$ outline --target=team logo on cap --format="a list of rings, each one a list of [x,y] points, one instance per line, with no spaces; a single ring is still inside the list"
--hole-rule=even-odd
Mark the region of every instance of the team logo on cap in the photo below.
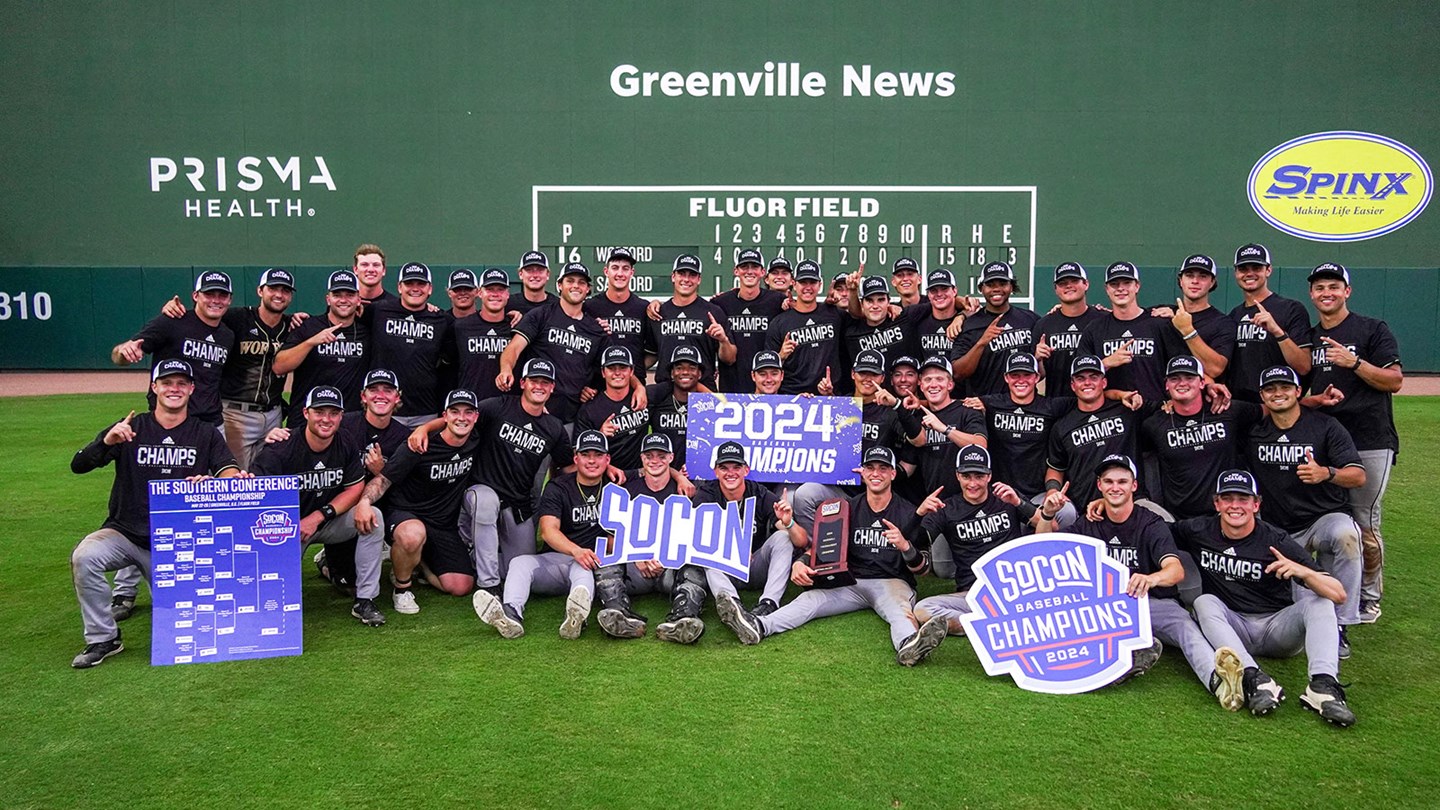
[[[1351,131],[1328,131],[1303,136],[1281,144],[1262,156],[1250,172],[1247,189],[1251,206],[1262,219],[1284,233],[1313,241],[1342,242],[1366,240],[1397,230],[1417,218],[1431,200],[1434,180],[1429,166],[1417,152],[1399,141],[1381,135]]]
[[[548,258],[545,253],[538,251],[529,251],[522,255],[520,263],[521,268],[532,266],[538,266],[548,269],[549,265]]]
[[[1236,469],[1223,472],[1217,479],[1216,494],[1237,493],[1254,495],[1258,496],[1258,484],[1251,474],[1243,470]]]
[[[1152,646],[1148,600],[1129,597],[1124,590],[1130,576],[1128,567],[1109,556],[1102,541],[1073,534],[1047,533],[1012,541],[984,555],[971,567],[977,578],[968,595],[972,610],[962,618],[968,637],[988,675],[1010,675],[1022,689],[1068,695],[1090,691],[1111,683],[1131,669],[1132,652]]]

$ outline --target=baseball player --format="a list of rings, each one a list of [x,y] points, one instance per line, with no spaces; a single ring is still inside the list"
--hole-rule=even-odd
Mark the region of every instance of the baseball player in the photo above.
[[[1178,284],[1181,295],[1169,316],[1173,327],[1185,343],[1185,353],[1197,357],[1211,379],[1221,379],[1234,350],[1236,333],[1235,324],[1227,315],[1211,305],[1209,298],[1218,285],[1214,260],[1203,254],[1193,254],[1185,259],[1180,266]]]
[[[475,586],[475,568],[471,555],[456,528],[465,489],[475,462],[475,451],[480,442],[474,431],[478,404],[472,392],[457,388],[445,397],[443,415],[444,427],[430,434],[426,449],[418,452],[404,445],[386,463],[382,472],[366,485],[353,513],[356,530],[366,534],[383,525],[391,543],[393,606],[401,614],[417,614],[420,608],[412,592],[412,575],[421,561],[434,576],[431,584],[450,595],[467,596]],[[386,504],[383,522],[373,505],[383,497]]]
[[[1138,269],[1131,262],[1119,261],[1107,266],[1105,273],[1105,290],[1113,310],[1090,323],[1082,334],[1077,355],[1095,355],[1102,358],[1109,388],[1139,391],[1147,402],[1163,401],[1165,364],[1170,357],[1186,353],[1185,345],[1173,326],[1164,318],[1156,317],[1140,306],[1137,300],[1141,286]]]
[[[815,571],[804,558],[793,561],[790,580],[807,589],[794,600],[770,614],[738,623],[746,631],[758,629],[758,633],[741,637],[743,644],[758,644],[764,637],[794,629],[814,619],[870,608],[888,623],[898,664],[909,667],[921,662],[946,638],[946,618],[936,615],[918,627],[911,612],[915,597],[915,576],[927,570],[928,558],[909,538],[918,536],[920,518],[913,505],[891,493],[897,469],[896,455],[887,447],[875,446],[866,451],[862,466],[865,492],[848,500],[850,527],[847,561],[854,583],[831,588],[813,588]]]
[[[651,432],[667,434],[675,447],[685,447],[688,421],[688,399],[693,392],[709,390],[699,383],[703,372],[703,358],[695,346],[681,345],[676,347],[670,355],[666,370],[668,381],[651,384],[646,387]]]
[[[1270,253],[1265,246],[1252,242],[1237,249],[1234,262],[1235,279],[1243,294],[1243,301],[1229,312],[1229,317],[1236,325],[1235,348],[1227,370],[1230,389],[1236,398],[1254,402],[1262,400],[1254,383],[1265,369],[1286,364],[1302,376],[1311,372],[1311,332],[1308,313],[1302,303],[1271,292],[1267,286],[1272,273]]]
[[[985,300],[985,307],[965,320],[950,354],[955,380],[965,382],[965,391],[972,396],[1002,393],[1007,389],[1003,378],[1006,356],[1012,351],[1034,352],[1036,336],[1035,327],[1040,318],[1032,311],[1011,306],[1010,299],[1016,289],[1015,271],[1008,262],[998,261],[986,264],[982,270],[979,289]]]
[[[1104,315],[1102,309],[1088,305],[1088,272],[1079,262],[1064,262],[1056,266],[1053,277],[1055,294],[1059,302],[1055,308],[1041,318],[1034,327],[1038,336],[1035,348],[1036,357],[1043,363],[1045,393],[1050,396],[1070,396],[1070,366],[1078,348],[1080,339],[1086,327]]]
[[[784,380],[784,366],[778,352],[770,350],[760,350],[751,361],[751,378],[752,384],[750,393],[761,395],[777,395]]]
[[[647,302],[631,292],[630,286],[635,272],[635,259],[626,248],[617,247],[610,250],[603,270],[604,282],[602,294],[586,299],[584,306],[584,313],[603,322],[609,334],[609,345],[625,348],[636,363],[635,372],[642,377],[645,370],[643,366]]]
[[[726,314],[721,307],[700,297],[699,290],[702,279],[701,259],[692,254],[681,254],[674,262],[671,275],[673,293],[670,299],[661,303],[659,310],[659,320],[648,320],[645,347],[647,366],[655,365],[660,358],[670,358],[678,347],[692,347],[701,357],[701,380],[708,386],[714,385],[717,363],[735,363],[737,350],[725,326]],[[668,367],[658,367],[655,377],[656,383],[669,381]]]
[[[399,369],[405,376],[405,395],[395,419],[410,428],[429,422],[441,408],[440,366],[455,363],[455,346],[451,332],[454,320],[450,313],[431,308],[428,302],[433,289],[431,271],[424,263],[410,262],[401,267],[398,285],[401,294],[394,300],[382,299],[365,306],[359,319],[370,329],[371,349],[371,368]]]
[[[862,278],[858,272],[854,276],[857,289],[848,311],[849,318],[844,323],[842,340],[845,351],[841,362],[851,361],[864,351],[878,352],[882,358],[882,369],[888,367],[889,358],[911,353],[914,343],[911,325],[905,319],[901,310],[892,316],[889,285],[883,277],[875,276]],[[839,393],[844,396],[854,392],[849,385],[841,387]],[[843,372],[849,374],[848,366]]]
[[[1060,416],[1051,428],[1047,458],[1046,489],[1057,490],[1068,480],[1076,483],[1077,496],[1072,496],[1072,501],[1088,504],[1099,497],[1095,474],[1102,459],[1115,453],[1134,459],[1138,454],[1138,429],[1140,421],[1154,411],[1154,405],[1146,405],[1138,411],[1131,410],[1135,398],[1113,399],[1107,397],[1106,371],[1100,356],[1082,354],[1075,357],[1070,367],[1071,387],[1077,399],[1076,408]]]
[[[1344,690],[1337,680],[1339,665],[1336,607],[1347,600],[1346,590],[1338,580],[1314,564],[1308,551],[1294,542],[1285,530],[1256,518],[1262,506],[1256,478],[1244,470],[1226,470],[1217,480],[1214,503],[1217,515],[1180,521],[1173,528],[1178,545],[1190,551],[1198,562],[1204,593],[1195,600],[1195,616],[1211,644],[1236,651],[1242,661],[1244,703],[1253,715],[1270,714],[1285,697],[1283,688],[1259,668],[1253,656],[1289,657],[1305,650],[1310,680],[1301,703],[1331,723],[1345,728],[1355,723],[1355,715],[1346,703]]]
[[[821,380],[829,374],[834,380],[841,372],[842,364],[839,338],[845,317],[839,308],[819,300],[822,278],[821,268],[815,262],[807,260],[799,262],[794,271],[795,299],[790,308],[771,319],[766,341],[766,348],[778,352],[785,365],[785,378],[780,393],[788,395],[818,392]]]
[[[479,284],[476,274],[468,268],[458,268],[450,273],[447,283],[446,293],[452,305],[449,311],[453,319],[460,319],[476,313],[476,302]]]
[[[632,610],[631,596],[667,590],[674,592],[673,584],[667,589],[666,580],[675,580],[675,572],[668,573],[658,561],[651,560],[635,563],[604,566],[595,571],[596,597],[600,604],[596,619],[606,634],[615,638],[642,638],[647,630],[648,618]],[[623,486],[632,497],[646,495],[663,504],[672,495],[689,496],[683,493],[675,471],[671,467],[673,451],[668,438],[662,434],[651,434],[644,437],[638,469],[627,469]],[[687,643],[693,642],[704,631],[703,622],[693,634],[683,637],[677,632],[676,616],[671,616],[656,629],[661,639]],[[696,581],[700,598],[695,604],[693,621],[697,623],[700,608],[703,604],[703,574],[699,574]],[[689,494],[693,494],[694,486],[688,486]],[[613,542],[613,538],[606,537],[604,542]]]
[[[386,270],[384,252],[378,245],[367,243],[356,248],[352,257],[352,272],[358,280],[358,293],[362,304],[369,304],[385,300],[393,300],[394,296],[383,288],[383,282]]]
[[[950,362],[940,356],[931,356],[921,363],[917,393],[902,400],[901,425],[911,444],[919,449],[917,472],[920,485],[928,492],[941,487],[943,494],[952,494],[957,491],[952,462],[955,449],[972,444],[986,446],[988,442],[983,414],[952,398],[954,386]]]
[[[1336,419],[1351,435],[1366,473],[1364,485],[1348,490],[1351,508],[1361,531],[1364,566],[1360,594],[1359,620],[1371,624],[1379,618],[1383,583],[1384,542],[1380,531],[1382,500],[1400,446],[1393,416],[1392,397],[1403,386],[1403,371],[1396,339],[1386,323],[1351,312],[1347,306],[1351,290],[1350,274],[1344,266],[1325,262],[1309,273],[1310,296],[1318,314],[1310,384],[1312,391],[1325,392],[1333,388],[1341,393],[1344,399],[1322,410]]]
[[[384,541],[382,520],[378,516],[369,531],[361,533],[357,528],[352,508],[358,501],[365,484],[365,474],[360,449],[339,433],[345,405],[339,389],[328,386],[317,386],[307,394],[304,404],[304,428],[283,441],[266,445],[257,456],[251,472],[256,475],[297,475],[300,481],[300,533],[302,548],[314,543],[329,544],[358,540],[355,557],[358,571],[355,581],[356,597],[350,614],[366,626],[379,626],[385,624],[385,617],[374,604],[379,592],[381,554]]]
[[[734,273],[737,282],[734,288],[709,299],[725,313],[727,330],[736,347],[736,356],[733,363],[720,365],[717,391],[731,393],[744,393],[751,389],[751,381],[746,374],[754,368],[755,356],[765,348],[770,322],[788,306],[788,298],[784,293],[761,287],[765,273],[763,256],[757,249],[743,249],[738,255]]]
[[[188,405],[195,388],[194,372],[188,362],[172,358],[160,360],[153,369],[150,390],[156,401],[151,411],[138,416],[134,413],[99,432],[94,440],[76,453],[71,462],[71,470],[80,475],[115,462],[116,472],[110,495],[108,516],[101,527],[81,540],[71,554],[72,575],[84,626],[85,649],[71,661],[74,668],[91,668],[125,649],[110,606],[111,592],[104,574],[135,566],[148,578],[150,567],[149,481],[161,479],[250,476],[241,471],[213,423],[189,416]]]
[[[898,295],[898,301],[901,308],[917,306],[925,302],[921,298],[919,268],[914,259],[909,257],[901,257],[896,259],[892,266],[891,281]]]
[[[794,281],[791,262],[785,256],[775,256],[768,264],[766,279],[767,289],[779,292],[788,299],[792,298],[792,289]]]
[[[310,317],[291,330],[272,364],[272,371],[279,377],[292,373],[292,398],[286,421],[289,427],[297,429],[303,426],[303,403],[310,390],[323,384],[340,390],[346,403],[358,403],[363,379],[369,367],[369,329],[356,321],[360,300],[357,276],[349,270],[340,270],[330,274],[327,284],[326,311],[321,315]]]
[[[599,394],[580,406],[575,422],[575,430],[600,430],[608,439],[613,466],[627,470],[640,467],[641,444],[647,432],[650,419],[648,408],[633,406],[636,358],[626,346],[613,345],[603,351],[600,360],[604,385]]]
[[[1258,385],[1267,414],[1249,431],[1246,461],[1266,496],[1262,513],[1263,520],[1284,529],[1298,545],[1317,555],[1319,564],[1342,584],[1346,597],[1337,611],[1339,626],[1339,655],[1343,660],[1351,654],[1346,627],[1359,623],[1358,606],[1362,577],[1362,559],[1359,528],[1350,512],[1348,490],[1365,486],[1367,472],[1348,432],[1333,417],[1299,405],[1300,381],[1293,368],[1278,365],[1262,372]]]
[[[478,294],[479,306],[470,314],[463,316],[453,309],[453,333],[458,366],[457,371],[458,387],[474,391],[481,401],[502,393],[496,381],[501,368],[501,355],[510,342],[513,328],[505,309],[508,303],[510,278],[505,271],[497,268],[491,268],[484,271],[479,278],[480,290]],[[474,282],[462,276],[461,283]],[[456,274],[452,274],[451,284],[453,288]]]
[[[521,282],[521,292],[510,294],[506,310],[522,317],[532,310],[558,300],[555,294],[548,292],[550,273],[548,258],[542,251],[533,250],[523,253],[517,273]]]
[[[915,351],[920,357],[934,356],[949,356],[954,343],[954,334],[958,333],[957,318],[963,326],[963,313],[958,305],[955,275],[948,269],[939,268],[928,273],[926,287],[926,300],[904,308],[901,319],[911,339],[908,354]],[[898,288],[898,277],[891,276],[896,282]]]
[[[849,275],[845,273],[840,273],[833,278],[829,289],[824,300],[842,311],[848,311],[851,302],[854,298],[855,290],[851,287]]]

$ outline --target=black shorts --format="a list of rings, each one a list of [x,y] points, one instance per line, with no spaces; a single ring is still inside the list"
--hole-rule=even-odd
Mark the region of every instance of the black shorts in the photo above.
[[[396,527],[407,520],[420,520],[425,526],[426,538],[421,554],[422,561],[431,572],[437,575],[446,574],[461,574],[474,577],[476,573],[471,549],[463,542],[455,525],[438,525],[408,512],[393,509],[385,512],[387,542],[392,542],[391,538]]]

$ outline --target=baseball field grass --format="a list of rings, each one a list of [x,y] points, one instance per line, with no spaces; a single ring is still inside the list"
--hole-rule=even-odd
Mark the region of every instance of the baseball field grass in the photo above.
[[[419,589],[420,614],[406,617],[389,610],[388,586],[379,601],[390,622],[380,629],[363,628],[348,615],[349,602],[304,569],[305,653],[298,658],[151,668],[149,591],[124,627],[126,651],[94,670],[72,671],[68,662],[84,645],[67,559],[77,540],[102,522],[112,473],[71,474],[68,458],[106,424],[145,404],[137,395],[0,399],[0,679],[0,807],[655,807],[1433,807],[1440,792],[1440,638],[1440,592],[1431,573],[1440,550],[1432,489],[1440,476],[1440,398],[1397,398],[1402,454],[1386,500],[1387,591],[1380,623],[1353,631],[1354,655],[1341,672],[1359,723],[1346,731],[1328,726],[1299,705],[1306,678],[1303,657],[1268,664],[1291,698],[1267,719],[1222,711],[1173,650],[1145,678],[1087,695],[1046,697],[985,676],[965,638],[951,638],[924,664],[910,671],[895,664],[884,623],[869,612],[823,620],[752,647],[742,647],[707,608],[708,633],[693,647],[605,638],[593,622],[577,643],[558,639],[563,599],[537,599],[528,610],[526,638],[506,642],[476,619],[468,601]],[[641,598],[637,608],[656,624],[666,611],[660,598]],[[922,582],[923,595],[949,590],[933,577]]]

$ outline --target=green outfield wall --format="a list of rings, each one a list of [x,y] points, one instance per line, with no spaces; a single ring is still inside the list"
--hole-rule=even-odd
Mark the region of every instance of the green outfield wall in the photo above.
[[[1390,321],[1410,371],[1440,371],[1440,219],[1427,206],[1433,181],[1424,160],[1440,160],[1439,7],[1434,2],[1186,3],[804,2],[376,2],[131,3],[127,2],[0,3],[0,185],[0,368],[106,368],[109,346],[127,337],[173,293],[186,293],[199,267],[237,273],[237,303],[252,303],[259,270],[274,264],[299,271],[298,308],[321,307],[323,273],[346,264],[361,241],[383,245],[392,268],[419,259],[434,268],[511,266],[530,247],[591,264],[611,244],[641,250],[639,293],[666,293],[669,263],[678,252],[699,252],[717,289],[741,247],[818,259],[828,273],[885,266],[902,254],[969,279],[992,257],[1015,262],[1024,299],[1048,307],[1050,268],[1077,259],[1095,271],[1120,258],[1142,266],[1145,302],[1173,301],[1174,268],[1189,252],[1206,252],[1227,266],[1237,245],[1254,239],[1271,247],[1283,294],[1305,299],[1304,271],[1323,260],[1350,265],[1356,282],[1352,308]],[[1373,134],[1385,141],[1329,141],[1276,148],[1323,131]],[[1233,282],[1223,276],[1218,304],[1234,304]]]

